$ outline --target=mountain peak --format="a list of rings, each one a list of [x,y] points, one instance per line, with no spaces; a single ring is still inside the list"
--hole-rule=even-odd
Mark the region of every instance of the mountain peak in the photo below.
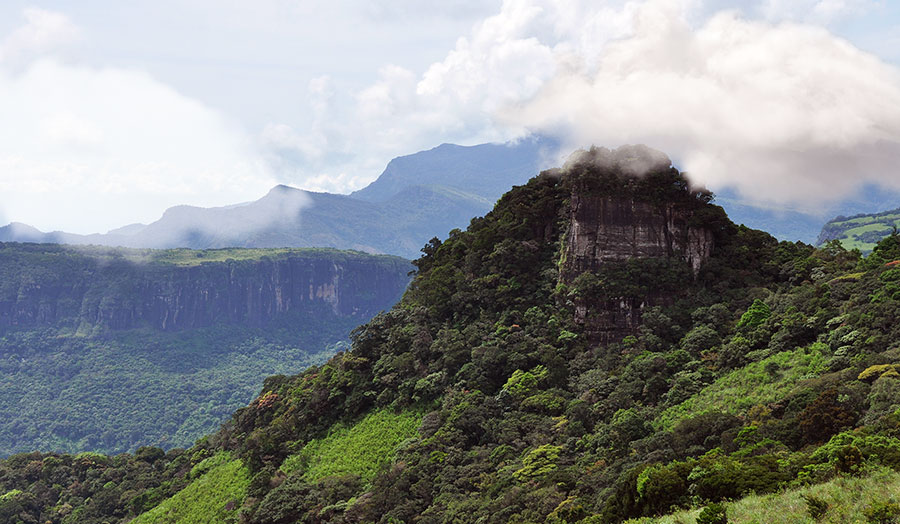
[[[283,184],[278,184],[271,189],[267,194],[268,195],[289,193],[290,192],[299,192],[303,190]]]
[[[613,149],[593,146],[588,150],[579,150],[571,154],[565,164],[564,169],[570,169],[577,164],[590,164],[605,170],[612,169],[628,175],[642,175],[652,171],[667,169],[672,166],[672,161],[665,153],[642,144],[624,145]]]

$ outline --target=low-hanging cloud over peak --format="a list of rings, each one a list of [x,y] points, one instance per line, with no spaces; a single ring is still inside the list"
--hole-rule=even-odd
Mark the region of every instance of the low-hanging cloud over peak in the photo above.
[[[444,58],[417,74],[401,68],[384,68],[380,80],[354,97],[353,123],[341,124],[347,115],[332,114],[324,146],[364,142],[374,150],[396,151],[399,143],[411,150],[438,141],[509,140],[531,133],[560,137],[565,145],[561,154],[593,144],[610,147],[640,142],[666,152],[697,181],[715,188],[734,187],[747,200],[804,209],[823,209],[822,205],[845,198],[867,183],[900,190],[900,70],[832,33],[828,25],[842,16],[853,16],[875,8],[870,1],[809,0],[806,17],[787,3],[771,0],[747,5],[746,10],[716,10],[701,0],[595,1],[506,0],[498,13],[479,22]]]
[[[571,55],[559,58],[557,72],[535,97],[504,108],[497,113],[502,122],[536,131],[564,134],[572,145],[643,142],[664,150],[699,181],[715,187],[733,186],[751,200],[812,205],[841,199],[868,182],[900,190],[900,71],[819,27],[748,20],[733,11],[717,14],[695,29],[682,17],[673,17],[670,2],[648,2],[634,13],[632,35],[609,43],[595,60],[573,61]]]

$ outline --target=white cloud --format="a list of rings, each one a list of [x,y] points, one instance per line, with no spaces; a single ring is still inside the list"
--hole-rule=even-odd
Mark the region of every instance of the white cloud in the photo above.
[[[574,143],[615,144],[641,142],[666,150],[699,180],[717,187],[733,186],[752,199],[773,202],[799,202],[810,206],[843,198],[867,182],[900,189],[900,95],[900,71],[817,27],[747,21],[733,12],[719,13],[695,30],[680,17],[674,17],[665,2],[648,2],[636,13],[633,36],[608,44],[590,73],[575,67],[554,77],[539,96],[503,113],[504,118],[514,125],[540,130],[554,129],[567,133]]]
[[[20,64],[37,55],[55,51],[78,40],[81,36],[80,29],[62,13],[34,8],[27,8],[23,13],[26,23],[0,41],[0,63],[7,66]]]
[[[874,0],[765,0],[759,8],[768,20],[778,21],[791,20],[826,24],[850,16],[856,16],[864,14],[878,7],[882,3]]]
[[[75,232],[96,232],[136,221],[150,221],[159,217],[165,208],[176,204],[221,205],[258,198],[276,183],[251,138],[221,114],[181,94],[139,70],[72,66],[54,58],[38,57],[26,63],[18,61],[26,51],[35,53],[51,43],[65,41],[73,26],[62,15],[41,11],[26,11],[27,24],[3,41],[4,57],[17,56],[15,67],[0,67],[0,112],[5,122],[0,128],[0,204],[7,219],[25,222],[43,229],[63,229]]]
[[[771,20],[750,20],[735,9],[710,14],[703,2],[688,0],[610,1],[566,0],[506,0],[498,14],[482,21],[439,62],[433,64],[420,75],[399,67],[382,68],[379,80],[344,104],[335,104],[327,119],[332,129],[321,148],[357,144],[358,158],[405,152],[444,141],[506,140],[532,131],[569,138],[568,147],[644,143],[664,150],[700,181],[717,188],[732,186],[753,201],[813,208],[849,196],[865,182],[900,188],[900,71],[836,36],[820,25],[792,22],[786,4],[771,0],[763,6]],[[869,8],[870,2],[826,0],[807,3],[806,8],[830,20]],[[339,170],[354,173],[351,158]]]

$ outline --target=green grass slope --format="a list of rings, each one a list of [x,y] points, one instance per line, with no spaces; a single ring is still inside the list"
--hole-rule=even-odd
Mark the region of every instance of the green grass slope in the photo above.
[[[379,410],[369,414],[351,426],[335,426],[325,438],[311,440],[303,446],[298,453],[290,456],[282,463],[280,470],[288,475],[301,473],[305,481],[315,482],[332,475],[356,475],[364,482],[370,481],[378,471],[389,464],[393,460],[397,446],[405,440],[414,436],[421,421],[421,415],[413,411],[394,413],[389,410]]]
[[[131,524],[222,524],[233,522],[246,494],[250,479],[247,468],[238,460],[231,460],[229,453],[221,453],[195,466],[191,474],[199,476],[175,495],[134,519]]]
[[[824,225],[816,244],[821,245],[829,241],[838,240],[847,250],[858,249],[864,254],[871,252],[879,241],[892,233],[895,228],[900,227],[900,208],[879,213],[859,215],[851,217],[836,217]]]
[[[822,344],[814,344],[808,347],[782,352],[728,373],[683,402],[665,410],[654,421],[654,427],[670,430],[678,423],[705,413],[728,413],[734,415],[744,414],[752,407],[771,403],[783,398],[800,384],[801,380],[813,378],[825,369],[827,358],[827,348]]]
[[[900,473],[891,469],[879,468],[864,476],[842,476],[821,484],[765,495],[752,495],[724,504],[729,524],[839,524],[897,522],[900,518]],[[695,524],[702,508],[694,508],[655,518],[630,519],[626,524]],[[821,512],[816,512],[807,500],[820,501]]]

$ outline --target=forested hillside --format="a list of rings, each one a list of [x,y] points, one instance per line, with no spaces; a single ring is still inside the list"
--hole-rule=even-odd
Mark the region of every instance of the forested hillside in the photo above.
[[[168,448],[187,445],[216,428],[236,408],[247,403],[264,377],[277,372],[296,372],[323,361],[348,342],[349,330],[396,303],[408,281],[409,263],[401,258],[329,250],[126,250],[96,247],[75,249],[52,245],[0,243],[0,456],[30,450],[122,452],[147,444]]]
[[[258,397],[218,430],[186,450],[143,449],[113,457],[23,453],[0,464],[0,520],[61,523],[135,522],[350,523],[601,523],[661,515],[685,507],[704,508],[702,519],[715,519],[719,501],[815,485],[808,511],[824,519],[846,514],[885,515],[896,506],[878,491],[851,509],[824,495],[830,482],[896,482],[890,468],[900,468],[900,346],[900,236],[889,235],[865,258],[832,242],[819,249],[800,243],[779,242],[763,232],[735,226],[705,191],[692,189],[664,155],[641,148],[584,151],[561,169],[548,171],[506,194],[488,215],[424,247],[413,282],[398,305],[354,331],[351,349],[297,375],[268,377]]]

